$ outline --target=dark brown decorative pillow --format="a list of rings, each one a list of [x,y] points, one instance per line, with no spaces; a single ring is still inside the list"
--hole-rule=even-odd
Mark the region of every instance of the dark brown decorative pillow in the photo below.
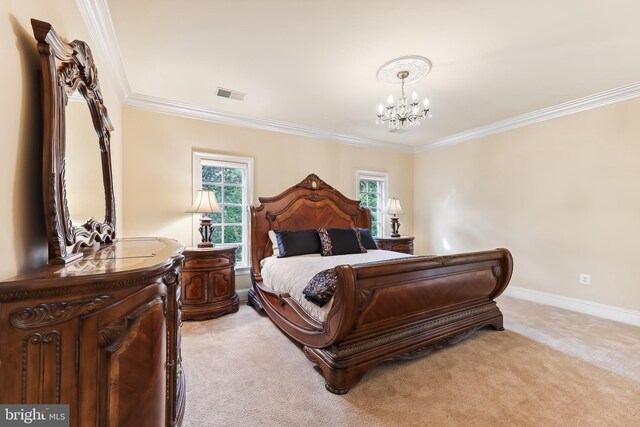
[[[317,230],[297,230],[293,231],[283,230],[274,230],[275,235],[279,252],[278,258],[315,253],[321,253],[321,248]]]
[[[324,256],[340,255],[358,253],[366,253],[367,251],[362,243],[360,230],[351,228],[346,229],[332,228],[326,229],[323,228],[318,230],[322,251],[320,253]]]
[[[359,228],[357,229],[360,233],[361,241],[365,249],[378,249],[374,239],[373,238],[369,229],[365,228]]]

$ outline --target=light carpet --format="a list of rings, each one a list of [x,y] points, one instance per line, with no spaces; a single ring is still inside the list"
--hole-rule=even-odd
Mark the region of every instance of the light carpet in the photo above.
[[[484,329],[462,343],[417,360],[385,363],[371,370],[346,395],[338,396],[325,391],[323,380],[300,350],[279,331],[268,318],[243,304],[238,313],[207,321],[184,323],[182,349],[187,382],[187,404],[183,426],[189,427],[212,426],[569,426],[637,426],[640,419],[640,374],[637,360],[640,353],[640,329],[567,311],[502,296],[499,303],[505,315],[505,332]]]

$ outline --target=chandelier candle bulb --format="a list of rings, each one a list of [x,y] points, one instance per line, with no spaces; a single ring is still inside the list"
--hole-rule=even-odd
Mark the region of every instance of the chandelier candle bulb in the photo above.
[[[417,100],[418,96],[415,90],[412,94],[412,100],[415,101]]]
[[[387,103],[390,105],[392,105],[394,103],[394,99],[392,95],[389,95],[387,99]]]

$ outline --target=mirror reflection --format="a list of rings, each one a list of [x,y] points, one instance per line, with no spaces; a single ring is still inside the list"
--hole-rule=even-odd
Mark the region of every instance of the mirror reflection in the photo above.
[[[70,98],[65,111],[66,115],[66,132],[65,175],[68,208],[70,217],[74,226],[81,226],[86,223],[89,218],[93,218],[101,222],[105,220],[105,200],[102,173],[101,157],[98,139],[87,103],[79,92],[75,92]]]

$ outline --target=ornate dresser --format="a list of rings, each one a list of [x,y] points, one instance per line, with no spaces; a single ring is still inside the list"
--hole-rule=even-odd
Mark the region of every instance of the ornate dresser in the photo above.
[[[173,426],[181,424],[185,401],[185,379],[182,371],[180,346],[181,304],[180,270],[184,247],[173,240],[160,238],[116,239],[116,214],[111,162],[110,136],[113,129],[101,94],[97,71],[89,45],[79,40],[67,42],[60,38],[48,23],[32,19],[34,35],[38,42],[42,72],[43,154],[42,168],[44,213],[49,251],[49,265],[0,283],[0,401],[4,404],[68,404],[70,426]],[[75,102],[86,115],[76,115]],[[75,131],[90,126],[88,134]]]
[[[53,265],[0,283],[0,403],[65,403],[70,405],[71,426],[152,426],[175,425],[181,422],[185,401],[184,377],[182,373],[180,347],[180,272],[182,245],[167,239],[121,239],[67,265]]]

